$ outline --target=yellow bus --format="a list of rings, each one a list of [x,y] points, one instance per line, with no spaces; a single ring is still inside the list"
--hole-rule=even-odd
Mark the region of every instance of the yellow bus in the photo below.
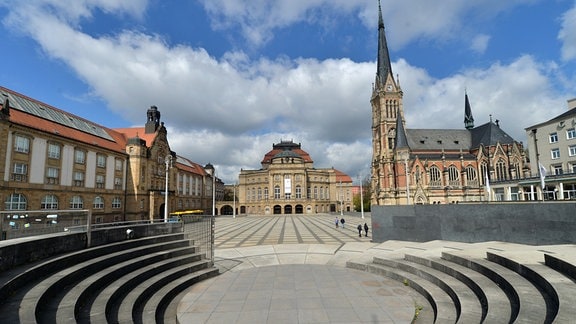
[[[205,215],[204,210],[200,209],[195,209],[197,210],[188,210],[180,211],[169,213],[170,218],[169,216],[168,222],[181,222],[184,216]],[[191,218],[187,217],[186,217],[188,221]]]

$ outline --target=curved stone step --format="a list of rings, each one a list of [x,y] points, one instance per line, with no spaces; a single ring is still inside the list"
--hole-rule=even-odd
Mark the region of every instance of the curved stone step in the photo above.
[[[212,267],[190,273],[174,280],[163,286],[150,297],[141,311],[143,324],[167,323],[166,314],[166,310],[171,303],[180,293],[196,283],[215,276],[219,274],[219,269]],[[176,319],[176,314],[171,314],[174,320]]]
[[[444,260],[439,257],[423,257],[410,255],[406,255],[406,259],[416,263],[420,263],[445,273],[460,280],[470,288],[476,295],[483,309],[482,322],[487,323],[499,323],[503,321],[507,322],[511,322],[511,307],[510,302],[506,294],[494,281],[480,273],[471,269],[452,262]]]
[[[380,264],[366,264],[366,271],[376,274],[388,277],[403,283],[409,286],[426,298],[432,307],[434,312],[434,323],[456,323],[457,319],[457,314],[456,307],[452,299],[448,293],[436,285],[409,272],[399,269]]]
[[[559,272],[539,262],[545,259],[543,253],[532,252],[528,255],[524,253],[497,254],[490,251],[487,255],[488,260],[498,263],[518,273],[529,280],[535,285],[539,287],[546,299],[548,308],[546,322],[549,323],[567,323],[576,319],[576,283],[570,278]]]
[[[109,320],[109,314],[116,313],[120,304],[125,297],[133,288],[155,276],[163,273],[177,267],[186,266],[200,262],[204,262],[203,258],[203,254],[197,253],[192,254],[187,254],[160,261],[137,269],[122,276],[117,278],[98,293],[91,304],[84,307],[76,314],[78,322],[85,323],[97,323],[116,322],[116,316]]]
[[[154,263],[184,255],[195,254],[196,248],[192,246],[185,246],[174,249],[156,252],[133,258],[113,265],[92,274],[84,279],[69,290],[58,303],[56,317],[58,323],[63,323],[69,321],[76,321],[83,308],[89,307],[98,294],[108,285],[115,281],[118,278],[143,267]]]
[[[101,256],[76,264],[51,275],[40,282],[26,292],[20,304],[19,313],[19,317],[22,322],[29,323],[36,321],[42,322],[51,320],[56,317],[57,303],[66,291],[67,287],[71,287],[81,281],[87,273],[92,273],[100,270],[120,262],[139,256],[162,250],[181,247],[188,246],[189,240],[181,240],[179,241],[171,241],[136,247],[131,249],[126,249],[106,255]]]
[[[477,252],[470,252],[473,256],[467,255],[468,251],[460,252],[443,252],[441,258],[470,268],[483,274],[498,284],[508,296],[512,309],[511,319],[515,323],[545,323],[547,310],[546,302],[539,289],[532,284],[531,282],[512,270],[495,263],[482,258],[477,257]]]
[[[413,274],[421,278],[430,282],[445,291],[451,298],[456,310],[457,318],[456,322],[463,323],[479,323],[482,321],[483,311],[480,301],[474,291],[462,282],[455,278],[445,273],[423,264],[413,262],[409,260],[409,257],[402,260],[383,259],[375,256],[373,263],[380,264],[399,269]]]
[[[130,290],[126,296],[122,299],[118,308],[107,310],[107,318],[108,322],[117,323],[142,323],[143,307],[153,294],[172,281],[188,274],[207,269],[211,265],[211,260],[204,260],[188,264],[186,264],[166,270],[153,276],[146,280],[141,282]]]

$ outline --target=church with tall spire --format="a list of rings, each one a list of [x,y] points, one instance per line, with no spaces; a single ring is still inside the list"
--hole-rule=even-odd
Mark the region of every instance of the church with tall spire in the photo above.
[[[371,164],[371,201],[373,205],[441,204],[480,201],[503,200],[523,200],[522,189],[516,184],[530,172],[522,143],[515,140],[500,128],[499,121],[490,119],[487,123],[475,127],[468,92],[464,93],[464,124],[462,129],[410,129],[404,116],[403,93],[398,76],[394,76],[387,42],[380,0],[378,6],[378,39],[377,68],[370,101],[372,109],[372,138],[373,154]],[[408,107],[405,109],[418,109],[415,107]]]

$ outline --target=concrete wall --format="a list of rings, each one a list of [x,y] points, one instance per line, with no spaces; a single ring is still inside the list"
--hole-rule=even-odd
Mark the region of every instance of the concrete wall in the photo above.
[[[0,272],[24,264],[48,258],[62,254],[79,250],[86,248],[87,240],[85,231],[76,233],[60,233],[34,236],[0,241]],[[128,239],[126,232],[127,228],[132,230],[130,239],[174,233],[178,233],[182,232],[182,223],[159,223],[155,224],[139,224],[128,226],[123,226],[101,229],[92,230],[91,247],[122,241]]]
[[[402,240],[423,242],[434,240],[447,240],[465,242],[504,241],[508,242],[539,245],[552,244],[576,243],[576,202],[557,202],[549,203],[539,202],[537,203],[499,203],[431,205],[391,206],[372,206],[372,238],[374,242],[383,242],[387,240]]]

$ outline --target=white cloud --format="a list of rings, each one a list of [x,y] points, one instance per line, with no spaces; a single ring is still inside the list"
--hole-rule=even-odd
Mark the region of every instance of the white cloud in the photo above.
[[[563,14],[561,21],[562,21],[562,27],[559,32],[558,37],[562,42],[561,55],[563,60],[567,61],[576,59],[576,0],[573,8]]]
[[[478,54],[483,54],[486,50],[491,37],[489,35],[481,34],[476,36],[472,39],[472,40],[470,48],[475,52],[480,53]]]

